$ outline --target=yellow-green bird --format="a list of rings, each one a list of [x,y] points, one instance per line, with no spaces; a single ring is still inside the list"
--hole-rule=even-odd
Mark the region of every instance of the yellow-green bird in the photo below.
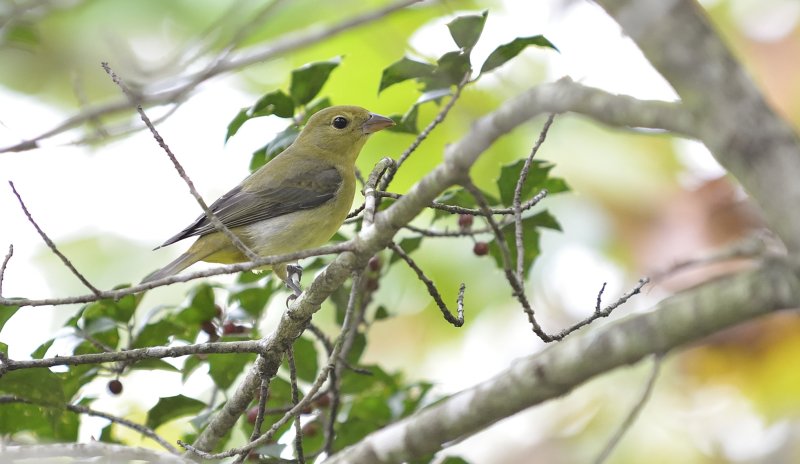
[[[210,209],[246,246],[260,256],[290,253],[323,245],[331,238],[343,223],[352,205],[356,188],[355,162],[369,135],[395,124],[392,120],[356,106],[335,106],[321,110],[312,116],[294,142],[281,153],[211,205]],[[204,213],[190,225],[162,244],[159,248],[193,236],[200,236],[190,248],[171,263],[145,277],[143,283],[174,275],[198,261],[228,264],[249,261],[247,257],[235,247],[223,233],[216,231]],[[288,284],[285,264],[272,265],[275,273]]]

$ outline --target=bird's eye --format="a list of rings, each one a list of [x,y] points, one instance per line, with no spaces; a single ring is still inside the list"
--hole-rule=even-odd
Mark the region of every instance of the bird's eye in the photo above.
[[[335,128],[339,129],[343,129],[347,126],[349,121],[344,117],[342,116],[338,116],[333,119],[332,124]]]

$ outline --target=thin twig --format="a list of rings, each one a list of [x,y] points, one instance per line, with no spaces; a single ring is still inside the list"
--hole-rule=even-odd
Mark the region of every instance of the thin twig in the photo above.
[[[521,282],[517,278],[512,268],[511,254],[509,248],[502,231],[492,216],[487,200],[480,190],[474,185],[470,179],[466,179],[463,183],[464,188],[471,193],[479,207],[482,211],[494,234],[496,243],[501,251],[504,272],[507,280],[512,288],[513,294],[517,299],[521,305],[532,327],[533,332],[544,342],[550,342],[554,339],[544,331],[536,319],[534,311],[532,306],[528,300]]]
[[[17,403],[29,404],[54,409],[65,409],[75,413],[104,418],[112,422],[134,430],[147,437],[155,441],[168,451],[174,454],[179,454],[178,450],[168,442],[157,434],[154,430],[144,425],[133,422],[123,418],[89,408],[85,406],[70,404],[66,404],[60,405],[34,401],[21,397],[10,395],[0,396],[0,404]]]
[[[515,187],[512,205],[514,212],[515,224],[516,264],[516,268],[517,278],[520,282],[524,282],[524,262],[525,250],[523,244],[524,233],[522,219],[522,191],[534,158],[544,141],[555,116],[555,113],[549,115],[541,131],[537,140],[524,164]]]
[[[375,212],[377,205],[377,200],[376,187],[381,178],[385,178],[392,175],[398,166],[391,158],[383,157],[373,168],[365,184],[363,192],[365,197],[363,226],[366,227],[374,223]]]
[[[258,339],[232,342],[212,342],[190,345],[168,346],[161,346],[100,353],[92,353],[70,356],[58,356],[50,358],[15,361],[7,358],[0,360],[0,374],[8,371],[33,368],[47,368],[55,366],[68,365],[97,364],[111,362],[134,362],[149,359],[157,359],[179,357],[194,354],[262,353],[263,349]]]
[[[60,258],[63,263],[95,296],[99,296],[102,293],[88,281],[74,266],[67,257],[60,252],[54,243],[40,227],[33,218],[26,206],[20,195],[17,191],[12,181],[8,181],[14,194],[18,200],[24,213],[30,222],[44,241],[54,254]]]
[[[475,216],[483,215],[482,210],[475,208],[467,208],[434,201],[430,203],[429,208],[435,209],[455,214],[463,214]],[[547,190],[544,190],[520,205],[521,211],[525,211],[531,208],[537,204],[548,194]],[[515,213],[514,207],[506,208],[490,208],[491,213],[497,215],[511,215]],[[376,196],[394,199],[400,199],[404,195],[391,192],[380,191],[376,191]]]
[[[402,153],[397,162],[394,171],[389,172],[380,185],[380,190],[385,191],[393,180],[394,176],[401,166],[438,125],[442,123],[449,112],[458,100],[464,87],[470,82],[469,79],[472,70],[470,69],[465,74],[457,86],[455,91],[448,102],[439,112],[436,116],[415,139],[407,149]]]
[[[287,362],[289,367],[292,405],[296,405],[299,401],[299,388],[297,384],[297,374],[293,350],[291,346],[286,350]],[[303,449],[303,436],[302,427],[300,419],[300,413],[294,417],[295,436],[294,443],[296,460],[300,464],[305,464],[305,459]]]
[[[405,251],[393,241],[389,246],[397,255],[401,257],[416,274],[419,279],[426,285],[428,292],[434,300],[442,313],[444,318],[455,327],[463,327],[464,321],[463,303],[465,288],[463,281],[460,285],[459,292],[457,299],[457,316],[453,316],[452,312],[448,309],[438,290],[430,278],[427,277],[421,269]]]
[[[297,31],[286,34],[275,40],[261,45],[257,49],[245,51],[218,64],[211,73],[204,69],[196,73],[175,77],[161,86],[168,90],[147,95],[140,95],[136,101],[143,105],[164,105],[185,99],[187,95],[204,81],[221,74],[241,69],[256,63],[261,63],[287,53],[325,40],[346,31],[365,24],[371,23],[423,0],[399,0],[388,5],[352,18],[347,19],[335,25],[324,27],[315,24],[301,31]],[[66,119],[54,127],[34,137],[10,146],[0,147],[0,153],[31,150],[39,147],[41,141],[50,138],[98,117],[111,115],[126,111],[135,107],[135,103],[125,99],[91,107]]]
[[[665,269],[653,273],[652,277],[652,281],[657,282],[667,277],[687,269],[735,259],[746,258],[753,258],[765,255],[768,251],[768,247],[764,237],[760,234],[755,234],[724,248],[714,251],[707,255],[688,259],[678,262]]]
[[[258,255],[251,250],[234,234],[216,216],[208,206],[197,191],[192,181],[188,176],[176,157],[156,129],[144,111],[141,105],[137,105],[136,108],[141,118],[159,145],[168,156],[179,175],[186,183],[192,195],[200,206],[209,221],[215,228],[229,239],[233,245],[247,257],[249,261],[254,261],[258,259]],[[118,85],[125,95],[129,97],[132,101],[136,98],[124,84],[119,76],[112,70],[107,62],[103,62],[102,67],[109,75],[114,83]]]
[[[353,244],[349,241],[317,248],[290,253],[259,258],[257,261],[220,266],[209,269],[171,276],[130,287],[116,290],[101,291],[99,295],[84,295],[72,297],[37,299],[11,298],[0,298],[0,305],[27,306],[55,306],[79,303],[85,303],[97,301],[103,299],[118,299],[122,297],[158,287],[180,282],[186,282],[201,278],[252,270],[263,266],[287,262],[310,257],[340,253],[353,250]]]
[[[638,401],[630,411],[623,422],[618,429],[612,436],[594,462],[594,464],[602,464],[610,455],[641,413],[644,407],[648,402],[652,394],[657,378],[658,378],[663,358],[663,354],[654,354],[652,369],[644,389],[641,394]]]
[[[322,369],[304,397],[293,407],[277,421],[262,436],[246,445],[220,453],[213,454],[199,449],[189,444],[179,440],[178,445],[204,459],[222,459],[244,453],[248,453],[252,450],[267,443],[281,427],[305,409],[311,403],[322,386],[336,368],[337,361],[341,355],[344,342],[352,324],[353,310],[346,311],[341,333],[326,366]],[[354,293],[351,289],[351,301],[354,302]],[[348,309],[354,306],[348,303]],[[356,275],[354,282],[360,277]]]
[[[0,265],[0,298],[2,298],[2,292],[4,276],[7,266],[9,262],[13,255],[13,244],[10,244],[9,247],[8,252],[5,257],[3,261]]]

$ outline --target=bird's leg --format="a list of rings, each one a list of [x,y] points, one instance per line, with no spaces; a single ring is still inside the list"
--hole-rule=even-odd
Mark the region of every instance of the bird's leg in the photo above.
[[[297,264],[291,264],[286,266],[287,274],[286,284],[288,288],[292,290],[294,294],[292,299],[297,298],[302,292],[300,285],[300,281],[302,277],[303,268]]]

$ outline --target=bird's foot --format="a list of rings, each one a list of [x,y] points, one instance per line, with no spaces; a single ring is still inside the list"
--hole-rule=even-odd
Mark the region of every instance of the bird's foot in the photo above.
[[[287,277],[286,284],[288,288],[292,290],[294,294],[294,298],[298,297],[302,292],[300,285],[300,281],[302,277],[303,268],[299,265],[287,265],[286,269],[287,271]]]

